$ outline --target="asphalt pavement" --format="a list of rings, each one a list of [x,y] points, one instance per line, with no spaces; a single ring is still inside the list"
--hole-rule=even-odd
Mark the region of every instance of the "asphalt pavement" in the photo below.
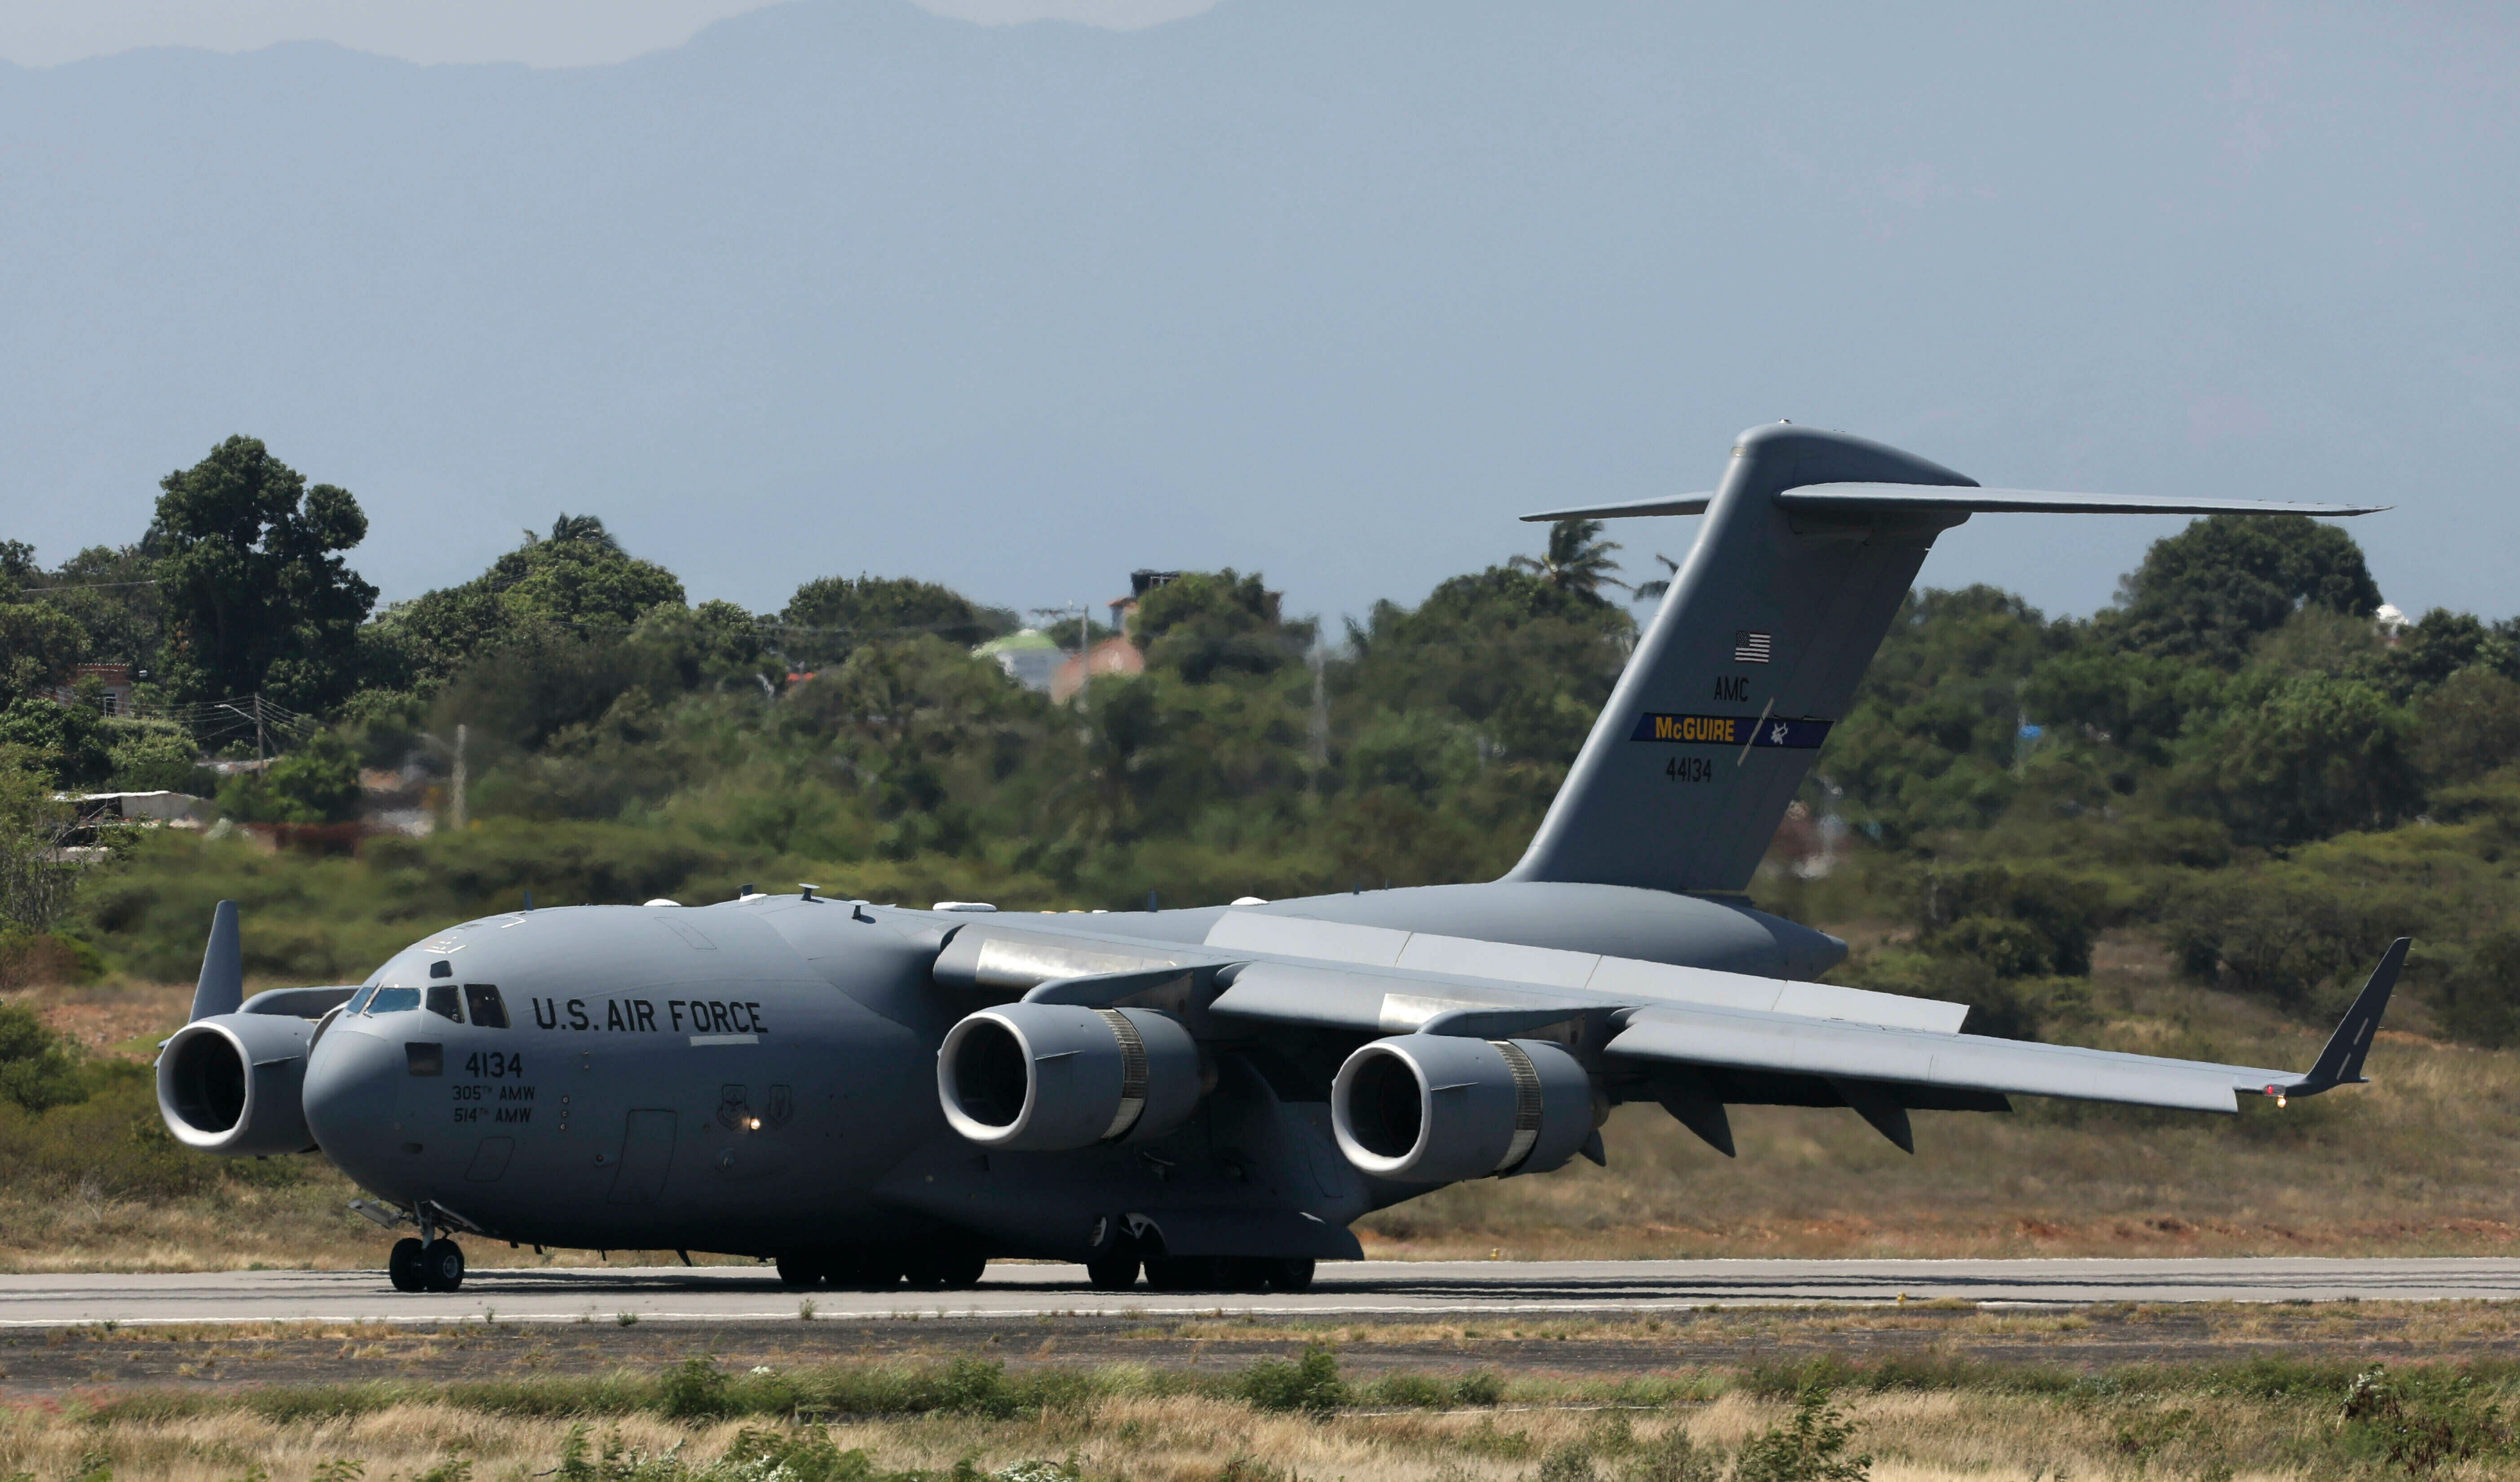
[[[2228,1259],[1751,1260],[1603,1262],[1325,1262],[1313,1289],[1299,1295],[1093,1291],[1079,1266],[993,1264],[979,1287],[940,1292],[788,1291],[766,1267],[476,1269],[455,1294],[395,1293],[382,1272],[253,1271],[173,1275],[56,1274],[0,1277],[0,1326],[372,1320],[433,1324],[491,1317],[503,1322],[735,1321],[796,1319],[808,1299],[819,1317],[1031,1318],[1070,1313],[1173,1317],[1214,1313],[1407,1319],[1447,1314],[1598,1315],[1715,1306],[1947,1300],[2038,1306],[2138,1302],[2520,1299],[2520,1260],[2494,1258],[2344,1259],[2233,1257]]]

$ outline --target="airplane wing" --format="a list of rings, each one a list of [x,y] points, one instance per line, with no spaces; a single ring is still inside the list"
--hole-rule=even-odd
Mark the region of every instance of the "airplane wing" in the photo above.
[[[1237,911],[1222,917],[1201,946],[1056,944],[992,927],[959,933],[937,964],[939,980],[1023,991],[1027,1000],[1104,1007],[1169,988],[1198,990],[1173,998],[1221,1029],[1308,1028],[1373,1037],[1415,1033],[1496,1039],[1555,1030],[1609,1074],[1630,1074],[1656,1098],[1743,1102],[1799,1098],[1762,1095],[1778,1081],[1821,1081],[1878,1126],[1894,1111],[1904,1146],[1904,1107],[1998,1107],[2011,1094],[2235,1113],[2238,1095],[2306,1096],[2361,1080],[2363,1060],[2409,944],[2403,937],[2390,947],[2317,1063],[2308,1071],[2207,1062],[1961,1034],[1965,1006],[1822,984]],[[1666,1070],[1681,1078],[1677,1093],[1651,1084]]]

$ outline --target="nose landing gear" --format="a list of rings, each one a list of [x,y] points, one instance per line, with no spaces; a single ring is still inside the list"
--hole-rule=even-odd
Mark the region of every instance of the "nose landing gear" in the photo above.
[[[388,1276],[393,1288],[400,1291],[453,1292],[461,1287],[467,1266],[461,1248],[452,1239],[404,1237],[393,1246],[388,1259]]]

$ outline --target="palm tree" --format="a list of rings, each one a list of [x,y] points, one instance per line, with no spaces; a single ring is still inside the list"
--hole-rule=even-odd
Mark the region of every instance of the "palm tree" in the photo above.
[[[1541,580],[1568,594],[1598,600],[1602,586],[1626,588],[1628,584],[1611,575],[1620,566],[1609,555],[1622,547],[1598,538],[1603,526],[1600,520],[1572,518],[1552,522],[1545,554],[1541,559],[1518,555],[1509,559],[1510,567],[1531,572]]]
[[[608,532],[599,516],[589,515],[571,516],[562,512],[555,521],[549,537],[551,543],[589,542],[610,552],[618,552],[621,548],[618,539]]]
[[[1667,568],[1667,576],[1637,585],[1633,589],[1634,598],[1641,601],[1658,599],[1667,594],[1671,584],[1671,579],[1677,575],[1680,564],[1666,555],[1656,552],[1655,559]]]

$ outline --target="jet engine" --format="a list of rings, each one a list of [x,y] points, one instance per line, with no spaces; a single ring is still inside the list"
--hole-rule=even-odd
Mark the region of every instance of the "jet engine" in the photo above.
[[[1331,1118],[1337,1142],[1350,1162],[1367,1174],[1395,1181],[1435,1183],[1553,1170],[1579,1150],[1595,1131],[1592,1083],[1582,1065],[1561,1047],[1545,1041],[1481,1039],[1418,1033],[1375,1040],[1347,1057],[1331,1083]]]
[[[1202,1092],[1202,1074],[1195,1041],[1178,1019],[1154,1010],[1017,1003],[973,1012],[949,1030],[938,1052],[938,1085],[944,1112],[955,1129],[975,1144],[1009,1150],[1053,1151],[1161,1136],[1189,1117]]]
[[[245,1011],[193,1020],[166,1042],[157,1064],[158,1101],[165,1126],[182,1144],[200,1150],[234,1155],[260,1155],[300,1152],[316,1145],[305,1119],[301,1096],[308,1048],[318,1025],[293,1013]]]

